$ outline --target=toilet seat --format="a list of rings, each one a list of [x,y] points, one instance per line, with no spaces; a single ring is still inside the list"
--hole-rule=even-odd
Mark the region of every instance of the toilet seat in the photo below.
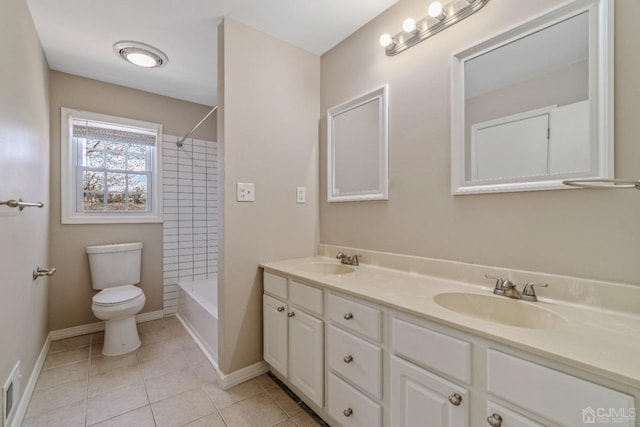
[[[114,306],[126,303],[144,295],[142,291],[139,287],[132,285],[121,286],[108,288],[102,290],[92,297],[92,301],[94,305],[104,307]]]

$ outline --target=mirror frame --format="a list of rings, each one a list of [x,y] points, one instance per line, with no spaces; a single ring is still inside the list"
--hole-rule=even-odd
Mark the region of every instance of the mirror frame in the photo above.
[[[542,13],[524,22],[452,55],[452,79],[451,84],[452,106],[451,134],[452,138],[451,153],[451,191],[452,195],[562,189],[572,188],[562,184],[563,179],[609,179],[614,177],[614,131],[613,68],[614,64],[613,23],[613,0],[574,0]],[[590,170],[586,172],[553,175],[548,178],[538,176],[519,180],[512,178],[488,181],[474,181],[467,177],[467,161],[465,137],[465,63],[483,54],[559,22],[584,12],[589,12],[589,85],[591,149],[592,157]]]
[[[376,200],[388,200],[388,84],[380,87],[327,110],[327,202],[363,201]],[[375,100],[379,100],[378,119],[378,148],[379,154],[378,163],[379,173],[378,188],[374,189],[343,193],[336,191],[335,184],[335,148],[336,144],[334,118],[340,114]]]

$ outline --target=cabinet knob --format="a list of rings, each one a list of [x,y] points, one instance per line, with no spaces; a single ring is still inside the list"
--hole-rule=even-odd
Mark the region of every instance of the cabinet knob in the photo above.
[[[283,312],[285,309],[285,307],[281,306],[279,307],[277,307],[277,311],[279,312]]]
[[[502,417],[498,414],[495,413],[488,417],[487,416],[487,421],[490,426],[495,427],[501,427],[503,421]]]
[[[346,364],[347,362],[347,364],[352,362],[353,361],[353,357],[350,355],[346,356],[345,355],[344,359],[343,359]]]
[[[347,314],[343,314],[345,315],[343,316],[345,320],[349,320],[353,319],[353,314],[351,313],[345,313]]]
[[[348,408],[344,410],[343,413],[345,417],[349,417],[353,414],[353,410],[350,408]]]
[[[448,397],[449,402],[453,405],[455,406],[459,406],[463,400],[461,395],[457,393],[454,393]]]
[[[290,318],[295,316],[295,312],[289,312],[288,314],[288,318],[289,316]]]

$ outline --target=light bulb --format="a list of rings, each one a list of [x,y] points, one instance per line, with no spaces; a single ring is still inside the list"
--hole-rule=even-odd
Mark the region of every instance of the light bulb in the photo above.
[[[379,40],[380,44],[384,47],[387,47],[393,44],[393,39],[390,34],[386,33],[382,35]]]
[[[403,23],[403,29],[405,32],[410,33],[415,32],[417,28],[415,20],[412,18],[407,18]]]
[[[431,4],[428,9],[428,15],[434,18],[441,19],[444,17],[442,4],[438,1],[431,3]]]
[[[136,65],[143,67],[154,67],[156,64],[156,60],[152,57],[146,54],[137,52],[133,52],[126,55],[127,60]]]

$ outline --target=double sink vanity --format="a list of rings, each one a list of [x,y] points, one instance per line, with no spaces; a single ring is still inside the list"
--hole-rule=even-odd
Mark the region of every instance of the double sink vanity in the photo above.
[[[394,427],[435,426],[576,426],[602,423],[619,426],[640,426],[635,417],[636,400],[640,398],[640,307],[640,289],[631,286],[429,259],[321,245],[320,256],[264,263],[264,358],[274,373],[331,426]],[[539,302],[527,295],[519,284],[532,280],[549,285],[545,289],[537,288]],[[363,254],[360,259],[351,257],[340,262],[334,258],[337,251]],[[511,299],[501,293],[512,286]],[[486,274],[496,277],[497,282],[494,287]]]

